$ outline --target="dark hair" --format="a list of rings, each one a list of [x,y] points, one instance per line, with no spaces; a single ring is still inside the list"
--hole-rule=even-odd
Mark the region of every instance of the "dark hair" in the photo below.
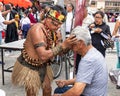
[[[98,11],[94,14],[94,18],[96,14],[100,14],[102,17],[103,19],[104,17],[104,13],[102,11]]]
[[[74,5],[72,3],[68,3],[72,8],[73,11],[74,9]]]
[[[8,3],[12,6],[11,7],[15,6],[11,3]]]
[[[26,14],[27,17],[29,12],[27,9],[26,11],[25,9],[24,14]]]
[[[5,11],[6,11],[11,9],[9,4],[5,5]]]

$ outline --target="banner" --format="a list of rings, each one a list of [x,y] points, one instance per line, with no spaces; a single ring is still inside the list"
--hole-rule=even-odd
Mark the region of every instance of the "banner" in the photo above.
[[[74,27],[79,26],[77,25],[81,26],[82,24],[82,22],[84,18],[84,9],[86,4],[86,0],[76,0],[76,5],[75,16],[75,20]]]

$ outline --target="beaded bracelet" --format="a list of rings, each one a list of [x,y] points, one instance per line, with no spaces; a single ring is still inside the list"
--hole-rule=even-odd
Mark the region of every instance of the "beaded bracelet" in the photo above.
[[[54,57],[55,56],[61,52],[63,51],[63,49],[61,45],[59,45],[51,49],[53,53]]]

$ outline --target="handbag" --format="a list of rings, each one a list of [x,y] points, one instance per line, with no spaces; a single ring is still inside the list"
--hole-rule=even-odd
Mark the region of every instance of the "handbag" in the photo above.
[[[114,46],[114,42],[111,37],[103,33],[100,34],[105,38],[102,40],[101,39],[101,44],[102,44],[104,48],[112,48],[112,50]]]
[[[101,42],[104,48],[112,48],[113,50],[114,45],[114,41],[111,40],[111,38],[109,39],[105,39],[102,41],[101,39]]]

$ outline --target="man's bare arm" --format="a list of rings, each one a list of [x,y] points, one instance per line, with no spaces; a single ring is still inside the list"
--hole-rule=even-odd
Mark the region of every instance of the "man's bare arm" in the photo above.
[[[118,20],[115,25],[114,30],[112,34],[112,36],[115,36],[117,33],[118,29],[120,26],[120,21]]]
[[[9,10],[5,11],[3,11],[2,13],[2,17],[3,16],[9,13],[11,11]]]

